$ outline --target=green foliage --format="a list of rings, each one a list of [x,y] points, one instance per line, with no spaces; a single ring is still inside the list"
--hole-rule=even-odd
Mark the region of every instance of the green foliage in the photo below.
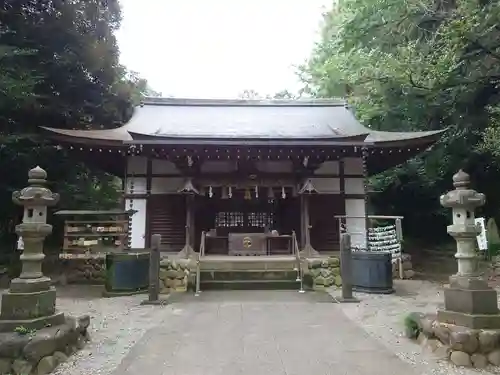
[[[35,333],[36,331],[37,330],[27,328],[27,327],[20,325],[22,326],[19,326],[15,327],[14,332],[24,336],[25,335],[31,335]]]
[[[346,96],[361,121],[373,129],[389,131],[417,131],[449,129],[434,148],[402,166],[372,178],[371,188],[382,193],[374,195],[372,201],[379,213],[404,215],[405,232],[414,236],[426,235],[430,239],[446,236],[445,223],[449,222],[448,213],[439,206],[438,197],[451,188],[451,177],[460,167],[470,171],[476,188],[489,196],[483,214],[493,217],[499,213],[500,198],[497,193],[500,186],[500,171],[497,163],[500,143],[498,127],[498,107],[500,88],[500,27],[500,1],[461,0],[452,2],[429,0],[418,1],[360,0],[344,0],[325,15],[321,41],[317,45],[307,63],[300,68],[300,75],[305,84],[304,91],[318,97]]]
[[[134,104],[138,103],[143,95],[158,96],[137,73],[129,71],[119,64],[119,53],[114,33],[120,25],[121,14],[118,0],[28,1],[9,0],[0,3],[0,226],[0,241],[8,243],[2,248],[13,249],[15,241],[14,227],[20,220],[20,209],[12,204],[12,191],[26,187],[28,170],[38,165],[47,170],[51,189],[61,194],[61,202],[58,207],[70,209],[115,208],[119,203],[119,182],[115,177],[75,160],[40,135],[39,126],[46,126],[70,129],[113,128],[130,119]],[[58,225],[56,221],[56,234],[51,237],[61,239],[57,234]]]
[[[407,338],[415,339],[417,338],[419,333],[420,333],[420,329],[417,322],[415,320],[414,315],[416,314],[411,313],[407,315],[406,315],[404,319],[405,334]]]

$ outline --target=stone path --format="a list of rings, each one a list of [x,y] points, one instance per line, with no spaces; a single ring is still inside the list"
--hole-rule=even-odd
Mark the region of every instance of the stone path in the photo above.
[[[312,298],[294,291],[240,292],[205,292],[202,303],[192,299],[165,307],[164,319],[147,332],[142,337],[131,349],[112,375],[255,375],[259,374],[288,375],[340,375],[344,374],[355,375],[409,375],[418,374],[414,367],[400,359],[345,316],[339,305],[332,303],[319,303]]]

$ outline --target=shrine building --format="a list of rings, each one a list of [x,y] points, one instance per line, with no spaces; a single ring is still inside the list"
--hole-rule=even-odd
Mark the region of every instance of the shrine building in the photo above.
[[[344,102],[324,99],[289,100],[236,100],[147,98],[135,110],[129,122],[115,129],[103,130],[66,130],[43,127],[46,134],[64,148],[77,160],[95,165],[123,179],[125,210],[135,210],[128,228],[130,249],[147,248],[152,234],[162,234],[161,251],[190,253],[199,251],[203,241],[203,255],[277,255],[292,254],[293,250],[289,240],[293,234],[299,249],[310,254],[335,251],[339,248],[339,228],[334,216],[345,215],[347,227],[352,231],[352,244],[361,247],[366,247],[367,203],[366,178],[400,164],[429,148],[439,139],[441,131],[413,132],[386,132],[372,130],[360,124]]]

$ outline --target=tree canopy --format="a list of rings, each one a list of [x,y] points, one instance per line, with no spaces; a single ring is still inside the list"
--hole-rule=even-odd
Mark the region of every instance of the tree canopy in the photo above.
[[[439,233],[446,233],[435,223],[441,219],[445,222],[444,211],[439,208],[438,196],[451,188],[451,176],[461,167],[471,172],[476,188],[487,194],[489,200],[484,212],[490,216],[498,215],[500,200],[497,192],[500,186],[499,158],[500,134],[499,125],[500,61],[500,2],[496,0],[404,0],[400,1],[380,0],[341,0],[324,15],[321,38],[307,63],[299,69],[307,93],[320,97],[346,96],[354,109],[358,118],[366,125],[378,130],[405,131],[448,129],[441,141],[432,150],[399,167],[373,178],[371,182],[381,193],[373,196],[373,201],[379,213],[396,213],[406,215],[407,230],[420,237],[424,233],[435,236],[434,228],[439,227]]]
[[[129,71],[119,63],[119,51],[114,33],[120,27],[121,13],[118,0],[75,0],[71,1],[59,0],[29,1],[7,0],[0,3],[0,175],[0,237],[16,219],[16,210],[11,201],[12,191],[26,186],[27,171],[38,164],[48,171],[52,189],[61,193],[63,206],[67,208],[90,208],[116,205],[119,195],[114,178],[100,171],[92,170],[74,160],[39,135],[40,126],[45,126],[72,129],[107,128],[116,127],[128,120],[132,113],[134,105],[143,94],[157,95],[137,73]]]

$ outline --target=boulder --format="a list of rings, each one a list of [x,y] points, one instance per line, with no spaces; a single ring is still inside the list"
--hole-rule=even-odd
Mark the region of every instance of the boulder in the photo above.
[[[41,359],[38,363],[36,367],[36,375],[44,375],[49,374],[54,370],[57,365],[57,364],[53,356],[46,356]]]
[[[491,352],[487,355],[488,361],[492,364],[496,366],[500,366],[500,349],[495,349],[495,350]]]
[[[465,329],[462,327],[455,327],[450,329],[450,347],[454,350],[458,351],[462,351],[471,354],[476,352],[479,346],[478,335],[476,331]]]
[[[15,375],[23,375],[30,374],[33,368],[33,367],[28,361],[19,358],[14,361],[12,365],[12,369]]]
[[[7,358],[0,358],[0,375],[7,375],[11,374],[12,368],[12,363],[11,359]]]
[[[55,351],[53,355],[54,361],[56,362],[56,366],[67,361],[68,357],[65,353],[59,351]]]
[[[37,332],[36,336],[33,336],[29,343],[24,347],[23,352],[24,357],[32,363],[35,364],[39,362],[41,358],[48,356],[55,352],[57,348],[57,343],[55,335],[51,334],[47,332]]]
[[[478,335],[479,345],[479,349],[482,353],[486,353],[490,352],[499,347],[500,341],[500,331],[496,330],[482,330]]]
[[[13,332],[11,333],[0,333],[0,357],[13,358],[20,357],[23,349],[30,340],[30,335],[21,335],[17,333]]]
[[[471,355],[471,361],[474,367],[480,369],[486,368],[488,365],[488,361],[487,357],[483,354],[479,353],[475,353]]]
[[[471,358],[469,354],[462,351],[453,351],[450,356],[450,358],[451,362],[458,366],[471,367],[472,365]]]

